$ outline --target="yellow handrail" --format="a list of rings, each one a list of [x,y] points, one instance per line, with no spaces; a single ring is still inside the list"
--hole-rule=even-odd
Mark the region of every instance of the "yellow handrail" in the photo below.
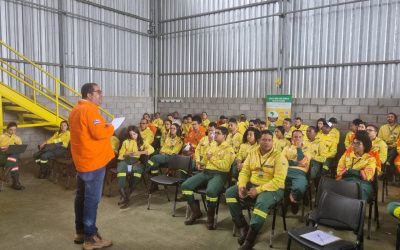
[[[77,96],[81,97],[81,94],[74,89],[69,86],[65,83],[60,80],[49,73],[41,67],[20,53],[9,45],[4,42],[5,41],[0,40],[0,44],[1,44],[7,48],[15,54],[26,61],[37,69],[39,70],[55,81],[56,85],[55,86],[56,91],[58,89],[57,84],[58,83],[69,90]],[[103,108],[101,107],[99,107],[101,111],[105,113],[105,114],[113,119],[114,117],[113,115]],[[57,95],[58,97],[58,93],[56,93],[56,105],[58,108],[58,100]]]
[[[37,91],[47,98],[48,99],[54,102],[56,102],[56,99],[55,99],[44,92],[36,87],[31,85],[27,82],[21,78],[17,76],[1,66],[0,67],[1,71],[2,70],[10,76],[15,79],[21,82],[25,85]],[[73,110],[72,109],[71,107],[67,106],[62,103],[59,103],[59,105],[63,107],[69,111]],[[57,116],[59,116],[59,113],[56,113]]]
[[[32,78],[28,75],[22,72],[7,62],[1,59],[0,58],[0,63],[2,63],[4,64],[13,70],[19,74],[17,75],[21,75],[33,82],[35,87],[35,85],[37,85],[39,86],[47,92],[49,93],[53,93],[53,91],[45,86],[41,84],[34,79]],[[60,101],[61,100],[72,107],[75,105],[66,99],[60,96],[59,97]],[[34,98],[35,104],[36,102],[36,96],[34,92]],[[33,91],[36,92],[35,90]]]

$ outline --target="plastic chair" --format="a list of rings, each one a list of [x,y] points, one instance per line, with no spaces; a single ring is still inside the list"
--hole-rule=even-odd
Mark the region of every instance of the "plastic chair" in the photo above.
[[[309,218],[315,226],[311,227],[296,228],[288,231],[288,238],[287,249],[290,249],[292,240],[300,244],[303,248],[310,249],[363,249],[363,230],[365,214],[366,204],[364,200],[353,199],[330,192],[324,191],[321,196],[317,209]],[[323,225],[338,230],[352,231],[357,237],[356,241],[339,240],[324,246],[321,246],[306,239],[301,237],[301,235],[318,230],[318,225]]]

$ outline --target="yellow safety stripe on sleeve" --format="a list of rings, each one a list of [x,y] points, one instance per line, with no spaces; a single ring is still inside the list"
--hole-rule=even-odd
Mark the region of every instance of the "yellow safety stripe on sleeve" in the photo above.
[[[218,197],[212,197],[206,196],[206,200],[210,202],[217,202],[218,201]]]
[[[141,178],[142,174],[138,173],[134,173],[134,175],[133,173],[134,177],[136,177]]]
[[[47,160],[40,160],[40,163],[47,163],[49,161]]]
[[[267,219],[265,218],[269,215],[267,213],[260,210],[256,208],[253,210],[253,214],[257,215],[265,219]]]
[[[117,177],[126,177],[126,173],[119,173],[118,172]]]
[[[185,195],[193,195],[193,191],[191,190],[182,190],[182,194]]]
[[[188,172],[184,170],[180,169],[177,170],[184,173],[184,174],[188,174]]]
[[[149,162],[147,162],[149,166],[153,166],[154,164],[154,162],[150,160],[147,161]]]
[[[329,170],[329,166],[323,165],[323,169],[328,171]]]
[[[395,218],[400,218],[400,207],[396,207],[398,208],[395,208],[393,212],[393,216],[397,217]]]
[[[237,203],[238,202],[236,198],[226,198],[226,203]]]
[[[151,174],[158,174],[159,172],[159,170],[151,170]]]
[[[132,157],[135,158],[139,159],[141,157],[139,155],[136,155]]]
[[[42,160],[39,159],[36,159],[35,162],[38,163]]]

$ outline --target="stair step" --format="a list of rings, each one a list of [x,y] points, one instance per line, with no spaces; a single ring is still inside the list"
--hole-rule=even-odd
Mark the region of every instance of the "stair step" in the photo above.
[[[39,120],[43,120],[43,118],[41,118],[41,117],[34,114],[28,113],[30,114],[22,114],[22,118],[25,119],[30,119]]]
[[[28,112],[27,110],[21,107],[17,106],[3,106],[3,109],[8,111],[23,112]]]

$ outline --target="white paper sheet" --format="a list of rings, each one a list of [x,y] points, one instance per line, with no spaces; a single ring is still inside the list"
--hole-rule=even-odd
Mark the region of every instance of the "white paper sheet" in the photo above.
[[[125,117],[117,117],[119,118],[114,118],[112,122],[111,122],[114,128],[114,130],[116,130],[121,126],[125,119]]]
[[[325,246],[335,241],[337,241],[341,239],[335,236],[320,230],[317,230],[315,231],[301,235],[300,236],[321,246]]]

